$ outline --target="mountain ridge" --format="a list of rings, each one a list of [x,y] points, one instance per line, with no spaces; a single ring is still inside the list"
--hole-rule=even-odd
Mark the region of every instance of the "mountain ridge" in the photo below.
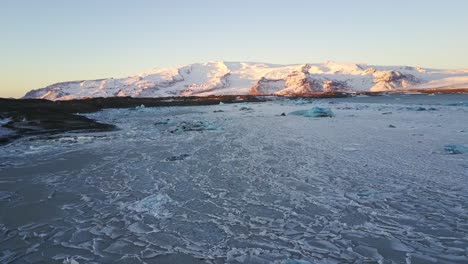
[[[435,89],[463,89],[468,88],[468,70],[451,70],[435,69],[407,66],[386,66],[370,65],[363,63],[339,63],[330,60],[324,63],[289,64],[285,65],[279,64],[248,62],[211,61],[204,63],[194,63],[178,67],[164,68],[156,68],[123,78],[107,78],[92,80],[85,80],[62,82],[28,92],[23,98],[58,100],[80,99],[96,97],[158,97],[181,96],[234,95],[277,95],[292,96],[314,94],[328,92],[369,92],[402,91],[428,88]]]

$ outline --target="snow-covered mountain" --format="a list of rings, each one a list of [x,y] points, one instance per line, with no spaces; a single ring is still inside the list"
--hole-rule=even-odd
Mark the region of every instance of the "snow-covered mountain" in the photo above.
[[[121,96],[144,97],[187,96],[227,95],[243,95],[247,94],[260,95],[304,95],[316,93],[339,91],[383,91],[408,90],[429,88],[433,89],[468,88],[468,70],[452,70],[424,69],[419,67],[397,66],[375,66],[364,64],[341,63],[329,62],[317,64],[283,65],[259,63],[229,62],[220,61],[214,62],[192,64],[176,68],[160,68],[123,78],[112,78],[95,80],[64,82],[51,85],[41,89],[33,90],[27,93],[24,98],[40,98],[54,100],[64,100],[94,97],[110,97]]]

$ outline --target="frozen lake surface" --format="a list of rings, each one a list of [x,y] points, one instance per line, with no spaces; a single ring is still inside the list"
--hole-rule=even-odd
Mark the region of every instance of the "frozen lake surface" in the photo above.
[[[468,263],[468,154],[463,151],[468,145],[468,95],[407,95],[313,100],[279,100],[270,102],[189,107],[118,109],[105,110],[87,116],[103,122],[115,124],[121,129],[113,132],[82,134],[64,134],[50,138],[21,139],[0,147],[0,263],[285,263],[289,264],[332,263]],[[315,107],[328,108],[334,116],[317,118],[289,114]],[[448,151],[447,145],[461,150],[459,154]]]

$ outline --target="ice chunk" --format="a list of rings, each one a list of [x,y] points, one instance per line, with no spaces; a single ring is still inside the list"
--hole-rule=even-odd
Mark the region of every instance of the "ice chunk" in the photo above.
[[[0,191],[0,201],[3,201],[10,200],[16,197],[16,194],[12,192],[6,191]]]
[[[7,124],[13,120],[10,118],[0,118],[0,126],[3,126]]]
[[[68,258],[64,259],[62,263],[65,264],[79,264],[79,262],[72,258],[70,258],[66,257]]]
[[[293,259],[288,259],[284,261],[283,260],[282,264],[313,264],[310,262],[305,260]]]
[[[433,107],[426,108],[421,106],[416,106],[418,107],[407,107],[404,109],[411,111],[436,111],[437,109]]]
[[[146,249],[141,252],[142,259],[143,258],[149,259],[154,258],[159,255],[161,254],[153,250],[149,249]]]
[[[159,121],[155,122],[154,125],[165,125],[169,124],[170,119],[165,119],[167,120]]]
[[[123,255],[124,254],[138,254],[141,250],[141,248],[137,246],[126,241],[121,240],[117,240],[117,241],[113,243],[106,248],[105,247],[104,252],[115,254]]]
[[[313,102],[312,100],[298,99],[299,100],[295,100],[294,103],[296,105],[304,105],[309,104]]]
[[[221,128],[205,122],[199,121],[196,121],[192,122],[182,122],[174,129],[170,131],[171,133],[178,132],[197,131],[204,131],[221,130]]]
[[[168,211],[164,209],[164,205],[169,203],[173,200],[170,197],[164,194],[157,194],[155,195],[151,195],[141,200],[136,202],[128,207],[131,210],[141,213],[148,213],[154,216],[160,218],[164,218],[172,216]]]
[[[5,252],[4,250],[0,256],[0,263],[10,263],[16,260],[18,254],[9,250],[6,250]]]
[[[136,222],[128,226],[128,230],[134,233],[142,234],[151,232],[152,230],[152,228],[145,224],[141,222]]]
[[[191,155],[185,154],[181,154],[183,155],[173,156],[169,157],[164,160],[166,162],[182,161],[183,160],[190,156]]]
[[[76,140],[77,140],[78,143],[87,143],[91,142],[96,138],[92,136],[78,136]]]
[[[457,144],[448,144],[450,145],[445,145],[444,150],[449,154],[463,154],[468,153],[468,147],[467,145]]]
[[[253,111],[253,109],[249,107],[242,107],[238,109],[241,111]]]
[[[292,115],[308,117],[333,117],[334,115],[330,108],[312,107],[314,108],[312,108],[308,110],[300,110],[289,113]]]

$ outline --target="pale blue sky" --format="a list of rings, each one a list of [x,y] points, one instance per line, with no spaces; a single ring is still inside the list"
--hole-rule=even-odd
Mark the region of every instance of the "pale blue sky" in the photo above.
[[[331,60],[386,65],[407,65],[442,68],[468,68],[468,0],[425,1],[419,0],[395,0],[391,1],[365,0],[321,0],[254,1],[250,0],[224,1],[220,0],[180,0],[176,1],[150,0],[83,0],[77,1],[55,0],[2,0],[0,4],[0,97],[19,97],[29,90],[62,81],[124,76],[156,67],[163,67],[215,60],[242,61],[257,61],[290,64]]]

